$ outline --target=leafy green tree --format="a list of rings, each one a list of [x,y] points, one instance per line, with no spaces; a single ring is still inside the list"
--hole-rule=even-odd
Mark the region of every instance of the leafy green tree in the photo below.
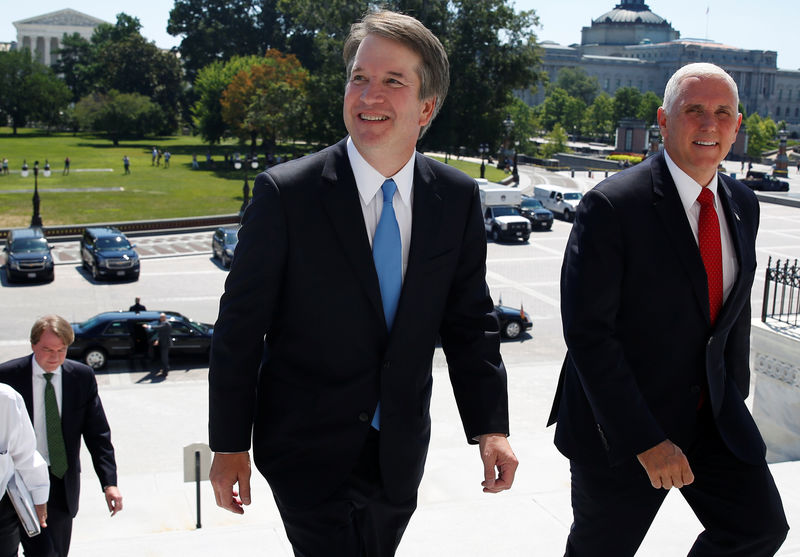
[[[581,99],[586,105],[590,105],[600,90],[599,84],[597,78],[593,76],[589,76],[583,68],[579,67],[566,67],[559,70],[556,81],[550,87],[563,89],[571,96]]]
[[[32,121],[40,121],[52,126],[58,122],[60,111],[66,107],[70,98],[69,90],[50,68],[32,59],[29,49],[23,49],[18,51],[0,52],[0,121],[10,120],[14,136],[19,128]]]
[[[257,137],[262,136],[267,152],[275,146],[278,137],[287,138],[300,131],[305,113],[305,87],[308,75],[307,71],[301,67],[296,57],[292,55],[287,56],[271,48],[258,63],[236,74],[231,82],[222,94],[221,102],[223,119],[241,140],[250,140],[254,149]]]
[[[572,133],[576,133],[580,131],[581,124],[584,118],[586,106],[582,100],[571,96],[564,90],[556,87],[545,99],[542,110],[542,124],[545,129],[552,130],[556,124],[560,124],[564,129]]]
[[[557,153],[570,151],[567,146],[568,137],[566,132],[560,124],[556,123],[551,132],[548,133],[545,138],[547,142],[542,144],[540,150],[542,157],[546,158],[550,158]]]
[[[71,92],[73,102],[76,102],[87,94],[93,89],[95,68],[91,67],[94,59],[91,42],[77,33],[70,35],[64,35],[61,43],[61,47],[58,51],[58,59],[53,66],[55,72],[60,75]]]
[[[603,138],[607,138],[614,134],[615,129],[614,116],[614,107],[613,100],[607,93],[600,93],[594,100],[585,112],[584,125],[583,129],[585,134],[592,136]]]
[[[105,134],[116,147],[121,139],[132,139],[145,137],[157,132],[160,128],[164,116],[159,106],[146,97],[136,93],[123,93],[113,90],[108,93],[93,93],[80,100],[75,107],[75,116],[82,128]]]
[[[778,128],[775,122],[769,117],[762,119],[756,112],[743,121],[744,123],[748,138],[747,156],[755,160],[760,160],[764,151],[774,148],[774,145],[777,134]]]
[[[639,109],[641,105],[642,95],[639,90],[633,87],[623,87],[616,90],[613,97],[614,109],[614,126],[616,127],[621,119],[626,118],[638,118]]]
[[[537,135],[541,126],[535,110],[517,97],[513,97],[511,104],[506,109],[514,124],[510,133],[510,139],[515,145],[518,152],[529,154],[534,154],[537,148],[536,144],[530,140]]]
[[[655,124],[657,121],[657,112],[659,107],[661,106],[662,100],[657,94],[651,91],[648,91],[642,95],[637,113],[637,118],[644,121],[648,125]]]

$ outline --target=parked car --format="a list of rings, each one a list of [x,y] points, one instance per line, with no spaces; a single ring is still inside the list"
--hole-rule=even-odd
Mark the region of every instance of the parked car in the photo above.
[[[83,268],[89,271],[94,279],[128,278],[134,280],[138,280],[140,272],[140,262],[135,247],[121,231],[113,227],[90,227],[85,229],[80,241],[80,250]]]
[[[223,267],[229,268],[231,264],[235,248],[238,242],[238,232],[241,225],[221,227],[216,229],[212,238],[212,257],[219,258]]]
[[[68,357],[82,361],[94,369],[101,369],[106,366],[108,360],[116,358],[151,358],[153,342],[157,337],[155,332],[144,327],[145,324],[155,325],[159,319],[160,311],[142,311],[138,313],[129,311],[114,311],[98,314],[81,323],[71,323],[75,334],[75,341],[68,347]],[[173,345],[169,353],[176,355],[192,355],[208,359],[214,325],[196,322],[177,312],[164,311],[173,329]]]
[[[765,172],[759,171],[755,171],[749,170],[743,183],[754,190],[767,191],[789,192],[789,183],[785,181],[777,179]]]
[[[549,231],[552,227],[554,217],[552,212],[544,207],[538,199],[527,196],[523,196],[521,202],[520,211],[522,215],[530,220],[532,227],[539,227]]]
[[[532,328],[532,322],[528,314],[524,312],[522,308],[513,308],[499,304],[495,306],[499,321],[501,336],[508,339],[516,339],[525,331]]]
[[[571,222],[576,214],[577,207],[582,198],[582,193],[559,186],[547,184],[542,184],[534,187],[534,197],[540,201],[544,207],[561,216],[566,222]]]
[[[33,227],[9,230],[3,250],[6,255],[6,274],[8,282],[27,281],[52,281],[54,277],[54,263],[51,251],[52,247],[48,243],[41,227]]]

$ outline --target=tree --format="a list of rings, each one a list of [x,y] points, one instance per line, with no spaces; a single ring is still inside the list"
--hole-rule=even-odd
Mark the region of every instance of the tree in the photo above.
[[[581,124],[584,118],[584,114],[586,107],[582,100],[571,96],[564,89],[556,88],[545,98],[542,109],[542,124],[545,129],[552,130],[556,124],[560,124],[564,129],[571,133],[579,132]]]
[[[608,137],[613,135],[616,126],[614,122],[614,106],[613,99],[605,93],[600,93],[594,100],[585,112],[584,125],[584,133],[591,136],[602,137]]]
[[[58,59],[53,66],[53,70],[60,75],[71,92],[73,102],[76,102],[90,92],[94,85],[94,76],[92,44],[77,33],[70,35],[64,35],[61,43],[61,47],[58,51]]]
[[[3,121],[10,120],[15,136],[19,127],[25,126],[28,122],[38,120],[51,125],[58,121],[60,111],[69,103],[70,93],[66,86],[56,76],[50,68],[32,59],[29,49],[23,49],[19,51],[0,52],[0,117]]]
[[[613,98],[614,108],[614,126],[616,127],[621,119],[626,118],[638,118],[638,114],[641,103],[642,95],[637,88],[629,87],[623,87],[616,90]]]
[[[647,91],[641,98],[639,108],[637,111],[637,118],[644,121],[647,124],[655,124],[657,121],[657,112],[662,103],[662,99],[658,95],[651,91]]]
[[[250,140],[254,150],[257,137],[261,136],[267,150],[272,150],[278,137],[288,137],[301,130],[305,112],[305,90],[308,74],[294,55],[285,55],[276,50],[271,49],[254,65],[237,73],[222,94],[221,101],[223,119],[241,140]]]
[[[511,103],[506,109],[514,124],[511,130],[509,139],[513,142],[518,152],[530,154],[534,154],[536,150],[536,144],[530,140],[537,135],[540,128],[540,123],[535,110],[519,98],[514,96]]]
[[[593,76],[589,76],[583,68],[579,67],[565,67],[558,71],[556,82],[550,86],[553,88],[560,88],[564,90],[571,96],[581,99],[586,105],[590,105],[598,93],[600,89],[597,78]]]
[[[770,148],[770,143],[773,142],[777,134],[777,126],[771,118],[762,119],[756,112],[746,119],[744,123],[748,138],[747,156],[755,160],[760,160],[762,157],[762,153]]]
[[[135,93],[123,93],[113,90],[108,93],[93,93],[81,99],[75,108],[75,115],[82,128],[106,134],[116,147],[121,139],[136,138],[141,138],[159,131],[164,116],[160,108],[153,102],[145,96]]]
[[[556,123],[551,132],[546,135],[547,142],[542,145],[540,151],[543,158],[550,158],[557,153],[564,152],[570,152],[566,145],[568,138],[567,134],[560,124]]]

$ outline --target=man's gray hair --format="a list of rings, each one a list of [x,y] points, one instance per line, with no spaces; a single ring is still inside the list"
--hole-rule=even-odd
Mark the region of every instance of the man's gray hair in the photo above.
[[[679,96],[681,83],[686,79],[692,77],[698,77],[702,78],[711,77],[719,77],[726,81],[733,93],[736,100],[736,104],[733,108],[738,112],[739,97],[737,84],[729,74],[719,66],[709,63],[691,63],[682,67],[673,74],[666,85],[664,95],[662,106],[667,115],[671,114]]]

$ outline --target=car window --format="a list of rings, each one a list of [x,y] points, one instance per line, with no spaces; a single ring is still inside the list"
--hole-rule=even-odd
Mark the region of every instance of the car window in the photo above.
[[[569,200],[580,200],[583,196],[579,193],[565,193],[564,195],[564,199]]]
[[[495,208],[495,216],[513,216],[520,215],[519,211],[514,207],[503,206]]]
[[[226,243],[231,244],[236,244],[238,241],[238,236],[237,232],[230,232],[226,233]]]
[[[184,323],[178,322],[170,322],[173,330],[173,333],[180,334],[188,335],[192,334],[192,330],[189,326]]]
[[[128,335],[129,333],[126,321],[112,321],[106,328],[103,334],[106,335],[112,335],[116,336],[123,335]]]
[[[524,208],[533,209],[541,207],[541,202],[535,199],[524,199],[520,205]]]
[[[12,251],[17,252],[29,252],[48,251],[48,246],[46,240],[43,238],[21,238],[23,239],[14,240],[11,247]]]
[[[130,249],[130,243],[124,238],[120,236],[113,237],[105,237],[97,239],[97,246],[99,249],[124,250]]]

